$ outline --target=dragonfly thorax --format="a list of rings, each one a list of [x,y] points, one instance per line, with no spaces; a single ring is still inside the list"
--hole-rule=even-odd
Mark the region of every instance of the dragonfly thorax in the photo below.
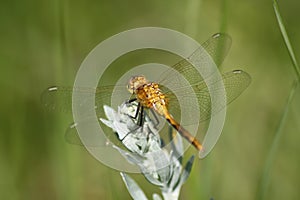
[[[141,105],[147,108],[152,108],[159,114],[164,116],[166,114],[167,110],[167,106],[168,102],[166,97],[160,89],[159,86],[159,84],[152,82],[145,84],[136,89],[136,92],[135,92],[137,100],[141,103]]]
[[[130,92],[135,95],[138,102],[143,106],[147,108],[153,108],[157,113],[161,115],[165,115],[166,111],[166,107],[168,102],[165,95],[163,93],[160,89],[158,84],[153,82],[149,82],[145,77],[145,76],[140,75],[142,76],[135,76],[130,79],[127,86],[129,91]]]

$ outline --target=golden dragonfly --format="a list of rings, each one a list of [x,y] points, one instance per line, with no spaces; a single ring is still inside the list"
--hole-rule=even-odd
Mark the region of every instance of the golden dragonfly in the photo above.
[[[182,98],[183,104],[189,109],[193,109],[198,105],[201,115],[199,121],[203,121],[209,119],[212,113],[210,92],[204,79],[194,67],[191,63],[195,65],[203,65],[208,53],[217,66],[221,65],[231,45],[231,38],[227,34],[217,33],[210,37],[207,41],[202,44],[202,48],[197,49],[187,58],[183,59],[175,65],[171,66],[172,70],[168,70],[162,73],[160,80],[153,82],[148,80],[142,75],[133,75],[128,84],[127,88],[134,97],[128,101],[137,101],[142,108],[151,109],[157,114],[161,116],[182,136],[198,150],[201,151],[203,147],[197,139],[176,120],[176,117],[180,117],[181,110],[178,104],[178,98]],[[70,109],[72,93],[74,90],[87,96],[91,91],[87,88],[78,88],[55,86],[47,89],[42,95],[42,100],[45,105],[50,108],[63,110]],[[219,80],[215,81],[211,84],[222,81],[226,92],[226,104],[230,103],[240,95],[248,87],[251,82],[251,76],[246,72],[242,70],[234,70],[222,74]],[[100,86],[96,88],[95,101],[95,105],[97,116],[103,117],[103,105],[108,104],[112,91],[119,90],[124,90],[126,86]],[[190,103],[186,87],[179,81],[178,74],[185,77],[197,98],[198,104],[194,105]],[[69,143],[78,143],[78,137],[76,134],[76,122],[67,129],[66,138]],[[226,105],[217,102],[213,112],[220,112]],[[164,85],[171,84],[175,86],[177,95]],[[190,116],[191,123],[193,123],[193,116]],[[219,90],[220,88],[214,86],[214,90]]]

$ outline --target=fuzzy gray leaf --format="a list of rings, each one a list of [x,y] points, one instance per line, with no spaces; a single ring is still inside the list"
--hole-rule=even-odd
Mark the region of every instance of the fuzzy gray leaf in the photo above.
[[[123,172],[120,173],[125,184],[131,196],[134,200],[147,200],[147,198],[143,191],[141,189],[135,181],[131,178],[130,177],[130,176],[125,173],[121,173]]]

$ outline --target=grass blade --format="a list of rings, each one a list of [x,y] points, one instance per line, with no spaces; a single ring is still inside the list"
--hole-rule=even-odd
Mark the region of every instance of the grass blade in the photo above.
[[[268,153],[265,165],[263,172],[258,194],[260,199],[262,200],[265,199],[266,194],[269,183],[269,179],[272,166],[273,163],[275,158],[276,152],[278,151],[279,147],[280,139],[282,135],[283,131],[282,130],[286,121],[287,116],[289,108],[294,96],[298,83],[299,82],[295,81],[290,92],[288,99],[285,106],[278,125],[269,153]]]
[[[299,66],[296,59],[293,49],[286,31],[281,15],[279,11],[278,5],[276,0],[273,0],[273,5],[275,13],[280,30],[285,43],[287,49],[289,53],[289,55],[292,61],[294,69],[296,73],[298,80],[300,80],[300,71]]]

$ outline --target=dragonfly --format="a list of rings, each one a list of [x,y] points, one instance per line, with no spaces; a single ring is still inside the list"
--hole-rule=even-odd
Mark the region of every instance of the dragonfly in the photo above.
[[[150,109],[163,118],[183,137],[199,151],[203,150],[202,144],[181,124],[177,121],[181,116],[182,111],[179,105],[179,100],[181,101],[182,109],[194,110],[198,107],[201,114],[199,119],[192,116],[187,116],[189,124],[196,123],[195,118],[201,122],[208,120],[211,116],[220,111],[228,104],[240,96],[251,83],[251,76],[246,72],[242,70],[235,70],[223,73],[218,80],[209,83],[218,87],[211,87],[216,91],[220,90],[218,84],[222,81],[226,94],[226,104],[217,101],[213,110],[210,93],[207,81],[210,77],[202,77],[193,65],[201,66],[206,64],[207,53],[217,66],[220,66],[225,58],[231,46],[231,39],[229,35],[222,33],[218,33],[211,36],[207,41],[202,44],[202,48],[197,49],[188,57],[171,66],[171,69],[161,73],[160,77],[158,81],[148,81],[144,75],[133,75],[127,86],[128,91],[135,97],[128,101],[137,101],[139,106],[143,109]],[[78,93],[86,96],[95,91],[88,88],[78,88],[59,86],[54,86],[45,90],[42,95],[42,100],[46,107],[52,109],[69,110],[72,104],[71,100],[72,94],[74,90]],[[103,106],[109,103],[113,91],[124,91],[126,85],[118,86],[112,85],[110,86],[100,86],[96,88],[95,99],[95,107],[98,118],[104,116]],[[65,136],[66,140],[70,143],[80,143],[76,130],[76,125],[80,122],[76,122],[68,127]],[[190,90],[186,89],[190,86],[197,99],[198,105],[191,103],[190,98]],[[187,87],[178,76],[183,76],[190,83]],[[170,89],[166,86],[171,84],[176,91]]]
[[[128,85],[128,91],[137,97],[130,100],[131,101],[138,101],[138,111],[140,106],[147,108],[153,109],[156,113],[165,118],[175,129],[197,149],[201,151],[203,147],[199,141],[194,137],[174,119],[167,109],[168,100],[163,92],[160,88],[159,84],[154,82],[150,82],[142,75],[138,76],[135,76],[130,79]]]

